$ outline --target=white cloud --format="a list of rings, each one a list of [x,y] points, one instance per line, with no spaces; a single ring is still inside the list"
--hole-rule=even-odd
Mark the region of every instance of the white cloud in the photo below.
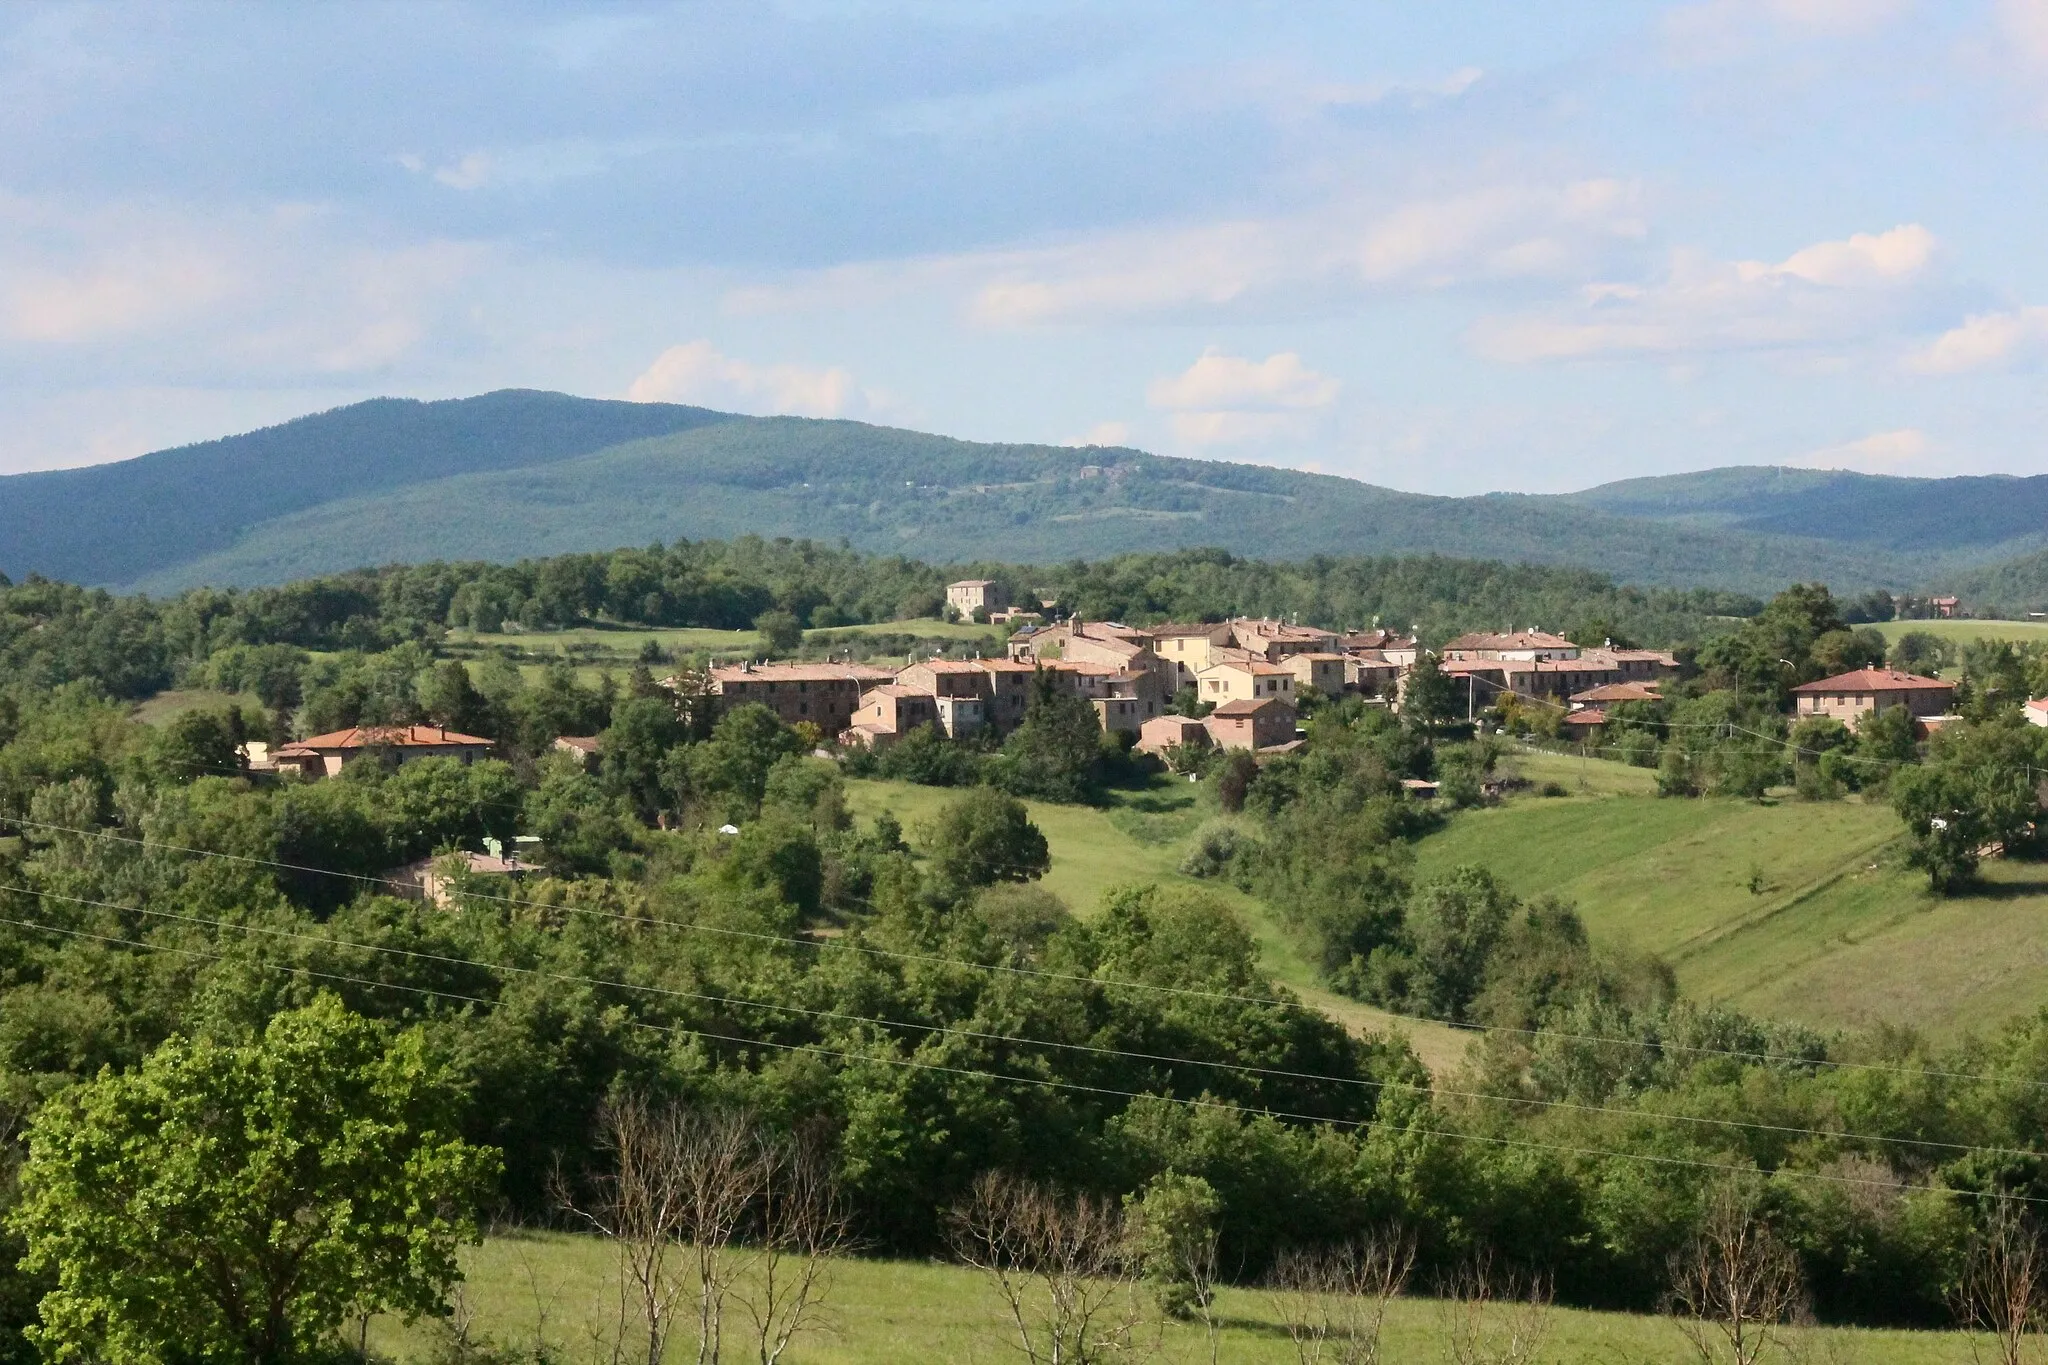
[[[1854,286],[1880,284],[1914,275],[1930,262],[1935,248],[1935,236],[1920,224],[1905,224],[1878,234],[1857,233],[1844,240],[1820,242],[1796,252],[1776,267],[1764,268],[1759,274],[1775,273],[1798,277],[1823,286]],[[1742,263],[1745,271],[1756,271],[1757,263]]]
[[[96,254],[86,261],[26,265],[10,272],[0,288],[0,334],[15,341],[76,343],[133,333],[176,320],[214,304],[234,289],[237,280],[227,262],[195,243],[175,241],[139,241]]]
[[[1809,452],[1786,461],[1788,467],[1852,471],[1877,474],[1899,474],[1916,468],[1928,453],[1930,444],[1925,432],[1918,429],[1907,428],[1873,434],[1859,439]]]
[[[1281,351],[1259,362],[1210,349],[1180,374],[1155,380],[1147,389],[1147,401],[1154,407],[1172,411],[1171,430],[1181,442],[1198,446],[1260,444],[1307,438],[1317,428],[1316,411],[1333,405],[1342,387],[1339,380],[1306,367],[1297,353]]]
[[[445,186],[462,191],[474,190],[482,187],[490,181],[494,162],[487,152],[473,151],[452,162],[437,169],[433,172],[433,180]]]
[[[2048,306],[2027,306],[2008,311],[1974,315],[1937,338],[1934,342],[1908,360],[1909,367],[1924,373],[1947,374],[1983,368],[2008,362],[2029,351],[2048,347]]]
[[[1876,330],[1892,325],[1933,255],[1935,239],[1923,226],[1909,223],[1884,232],[1813,244],[1774,264],[1761,261],[1719,262],[1692,252],[1676,252],[1665,278],[1651,283],[1598,283],[1583,289],[1576,306],[1533,313],[1481,318],[1468,335],[1476,350],[1493,359],[1520,362],[1551,361],[1630,352],[1666,356],[1703,352],[1864,344]]]
[[[1076,447],[1101,446],[1106,447],[1128,447],[1132,440],[1132,429],[1128,423],[1120,421],[1106,421],[1097,424],[1081,435],[1063,442],[1065,446]]]
[[[2048,68],[2048,0],[2000,0],[1997,9],[1998,25],[2010,53],[2024,63],[2037,68]]]
[[[991,277],[975,291],[972,313],[981,322],[1008,326],[1099,321],[1297,306],[1385,289],[1437,289],[1474,281],[1560,276],[1589,265],[1617,240],[1635,241],[1645,234],[1636,187],[1616,180],[1585,180],[1554,186],[1509,185],[1408,202],[1386,210],[1338,205],[1297,217],[1125,232],[1040,252],[962,262],[967,274]]]
[[[1259,407],[1264,408],[1298,409],[1324,407],[1336,400],[1341,382],[1307,368],[1295,352],[1277,353],[1260,362],[1228,355],[1210,347],[1182,374],[1156,380],[1147,389],[1147,400],[1154,407],[1179,410]]]
[[[888,405],[882,395],[860,388],[849,371],[839,367],[816,369],[787,364],[759,365],[725,356],[706,340],[696,340],[666,349],[626,390],[629,400],[643,402],[684,402],[732,411],[831,418],[872,413]]]
[[[1679,62],[1693,63],[1753,55],[1791,40],[1837,40],[1862,37],[1886,27],[1909,9],[1909,0],[1702,0],[1668,10],[1663,25],[1668,53]]]
[[[1394,204],[1332,203],[1294,216],[1153,227],[1096,234],[1058,246],[840,266],[728,293],[725,308],[740,316],[829,308],[872,308],[908,292],[928,290],[965,296],[970,319],[990,326],[1086,325],[1136,320],[1296,315],[1391,291],[1431,290],[1484,281],[1583,277],[1607,263],[1618,244],[1633,245],[1647,235],[1637,186],[1609,178],[1544,185],[1520,183],[1485,187]]]

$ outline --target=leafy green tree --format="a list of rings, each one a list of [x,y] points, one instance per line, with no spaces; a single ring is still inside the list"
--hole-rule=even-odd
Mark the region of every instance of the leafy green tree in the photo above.
[[[516,835],[524,791],[511,765],[499,760],[481,760],[467,765],[453,758],[433,757],[408,761],[383,778],[359,776],[356,768],[373,775],[376,769],[357,764],[345,772],[345,779],[375,788],[370,807],[387,829],[387,847],[396,862],[421,857],[452,845],[480,852],[487,837],[507,842]]]
[[[947,737],[936,724],[927,723],[913,728],[877,756],[874,767],[877,776],[932,786],[964,786],[974,784],[982,775],[983,755]]]
[[[496,726],[489,700],[473,683],[467,668],[462,662],[451,660],[438,665],[420,688],[420,704],[427,718],[455,732],[494,738]]]
[[[753,625],[759,634],[765,652],[772,655],[790,654],[802,646],[804,631],[803,624],[796,615],[786,610],[778,609],[763,613],[754,620]]]
[[[1050,865],[1049,844],[1020,801],[989,788],[976,788],[948,802],[920,832],[920,843],[938,880],[956,893],[1001,882],[1027,882],[1042,876]]]
[[[28,1241],[27,1265],[55,1273],[58,1288],[43,1298],[36,1340],[55,1359],[115,1362],[214,1361],[275,1365],[316,1358],[326,1337],[350,1314],[384,1310],[410,1316],[437,1313],[457,1275],[456,1248],[479,1237],[475,1211],[495,1180],[498,1156],[457,1139],[443,1084],[417,1032],[389,1041],[377,1027],[325,996],[313,1006],[274,1017],[259,1040],[238,1045],[172,1038],[130,1073],[108,1073],[51,1101],[32,1125],[14,1225]]]
[[[1001,759],[992,769],[995,780],[1012,794],[1062,802],[1085,802],[1093,797],[1099,785],[1103,734],[1095,709],[1088,701],[1066,690],[1052,670],[1040,670],[1033,681],[1025,718],[1005,743]]]
[[[1133,1217],[1134,1251],[1163,1313],[1180,1320],[1198,1315],[1206,1322],[1211,1319],[1217,1271],[1217,1229],[1222,1201],[1208,1181],[1197,1175],[1185,1175],[1170,1171],[1152,1178],[1140,1195],[1125,1195],[1125,1208]]]
[[[807,746],[797,733],[783,724],[773,711],[759,703],[746,703],[720,716],[708,741],[675,752],[668,770],[671,782],[679,781],[690,802],[705,806],[711,813],[733,821],[749,818],[760,809],[770,771],[785,757],[802,754]]]
[[[1463,1020],[1467,1007],[1483,985],[1488,959],[1519,903],[1482,867],[1465,865],[1418,887],[1408,907],[1405,928],[1412,945],[1419,974],[1413,988],[1418,1003],[1433,1017]]]
[[[524,813],[528,831],[540,839],[545,863],[552,874],[601,873],[609,869],[612,854],[632,847],[639,828],[630,805],[610,793],[576,761],[564,756],[543,762],[539,786],[525,797]]]
[[[631,803],[644,822],[652,824],[660,813],[673,807],[673,793],[664,777],[667,759],[686,739],[686,730],[672,703],[665,696],[629,697],[613,707],[610,727],[604,732],[600,746],[602,779],[608,790]]]
[[[1930,632],[1910,631],[1902,635],[1892,644],[1889,654],[1890,667],[1925,676],[1935,675],[1952,662],[1953,652],[1948,642]]]
[[[1435,654],[1422,650],[1409,671],[1401,703],[1402,715],[1425,730],[1432,730],[1456,718],[1461,710],[1453,681],[1442,671]]]
[[[176,716],[155,734],[144,762],[170,783],[188,783],[204,777],[236,776],[242,772],[241,746],[247,736],[247,724],[238,708],[225,711],[192,710]]]
[[[2016,846],[2042,814],[2035,776],[2041,762],[2034,728],[2012,720],[1997,723],[1959,725],[1940,731],[1925,764],[1898,770],[1891,782],[1892,803],[1909,831],[1909,864],[1926,871],[1934,890],[1950,895],[1975,879],[1980,848],[1995,843]]]

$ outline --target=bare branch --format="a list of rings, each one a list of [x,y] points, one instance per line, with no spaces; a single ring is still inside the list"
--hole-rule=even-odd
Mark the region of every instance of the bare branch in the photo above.
[[[2048,1257],[2044,1257],[2040,1229],[2027,1213],[2000,1199],[1991,1207],[1983,1228],[1973,1240],[1963,1275],[1953,1297],[1958,1316],[1980,1331],[1990,1335],[1999,1365],[2023,1365],[2029,1342],[2038,1335],[2044,1310],[2044,1292],[2048,1292]]]
[[[1804,1285],[1796,1256],[1758,1215],[1755,1191],[1746,1184],[1730,1180],[1713,1189],[1699,1231],[1689,1246],[1672,1258],[1670,1308],[1704,1365],[1727,1361],[1734,1365],[1751,1365],[1784,1345],[1783,1326],[1803,1312]]]

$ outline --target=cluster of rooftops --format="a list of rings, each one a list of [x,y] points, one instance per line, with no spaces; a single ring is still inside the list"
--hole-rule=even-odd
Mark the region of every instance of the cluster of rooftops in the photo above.
[[[1381,629],[1345,633],[1266,617],[1141,627],[1073,618],[1047,626],[1028,625],[1009,638],[1004,658],[932,658],[892,668],[857,662],[764,662],[717,666],[692,684],[732,702],[762,702],[788,724],[808,724],[845,746],[882,750],[924,725],[955,739],[988,727],[1002,734],[1023,721],[1037,676],[1090,703],[1106,731],[1130,733],[1146,752],[1190,744],[1281,753],[1298,743],[1297,704],[1305,688],[1325,696],[1358,695],[1375,704],[1398,707],[1420,652],[1414,636]],[[1474,717],[1506,694],[1562,707],[1565,729],[1583,736],[1606,724],[1613,705],[1658,700],[1661,684],[1679,668],[1669,652],[1584,646],[1539,629],[1460,635],[1437,653],[1438,667],[1461,690]],[[350,757],[376,748],[398,760],[430,755],[473,761],[491,753],[493,740],[429,725],[359,727],[311,737],[251,758],[265,768],[295,768],[309,777],[334,774]],[[1862,669],[1792,688],[1801,715],[1830,715],[1851,723],[1899,705],[1928,727],[1946,718],[1954,686],[1936,679],[1888,669]],[[594,738],[567,737],[557,746],[590,761],[598,746]],[[2048,701],[2028,707],[2028,720],[2048,727]],[[1189,692],[1207,708],[1174,707]],[[991,586],[972,579],[954,589]]]

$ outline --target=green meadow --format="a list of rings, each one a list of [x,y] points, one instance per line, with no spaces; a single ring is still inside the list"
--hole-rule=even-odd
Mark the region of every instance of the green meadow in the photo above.
[[[1958,643],[1981,640],[2025,642],[2048,641],[2048,621],[1978,620],[1904,620],[1879,623],[1874,628],[1881,632],[1889,643],[1910,632],[1920,632]]]
[[[799,1340],[783,1358],[790,1365],[905,1365],[912,1362],[992,1362],[1022,1358],[998,1317],[999,1301],[974,1271],[942,1263],[845,1258],[831,1264],[823,1330]],[[592,1354],[598,1338],[617,1321],[615,1260],[606,1245],[591,1237],[516,1233],[494,1237],[463,1256],[468,1279],[458,1309],[471,1330],[535,1360],[537,1344],[551,1348],[556,1359],[612,1358]],[[1698,1358],[1676,1324],[1660,1317],[1551,1309],[1533,1362],[1613,1362],[1617,1365],[1675,1365]],[[1960,1333],[1837,1330],[1794,1332],[1795,1358],[1877,1365],[1966,1365],[1987,1345]],[[1276,1304],[1260,1289],[1226,1288],[1218,1296],[1221,1331],[1217,1360],[1278,1365],[1298,1360]],[[1422,1296],[1391,1303],[1378,1358],[1407,1365],[1449,1365],[1445,1306]],[[368,1326],[372,1352],[402,1358],[472,1359],[449,1352],[445,1325],[378,1319]],[[1199,1325],[1152,1323],[1142,1330],[1140,1358],[1187,1365],[1210,1361],[1209,1346]],[[743,1309],[728,1309],[727,1359],[754,1359]],[[696,1358],[686,1330],[663,1357],[668,1362]]]

